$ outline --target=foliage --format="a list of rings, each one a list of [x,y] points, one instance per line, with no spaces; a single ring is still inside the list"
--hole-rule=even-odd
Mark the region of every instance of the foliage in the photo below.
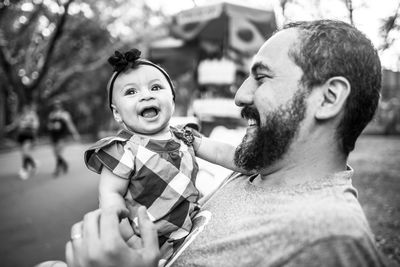
[[[167,33],[169,18],[162,12],[148,5],[145,0],[2,0],[0,4],[0,98],[8,100],[0,102],[0,117],[7,115],[6,119],[0,118],[0,129],[5,122],[10,123],[18,110],[25,104],[32,101],[39,104],[39,111],[43,118],[48,110],[48,103],[57,98],[65,101],[77,122],[79,130],[91,129],[95,131],[103,126],[93,122],[105,118],[109,112],[105,103],[104,89],[111,71],[106,62],[107,57],[116,49],[126,49],[136,47],[143,51],[145,56],[148,47],[152,40]],[[323,7],[326,1],[320,0],[305,1],[299,0],[280,0],[279,4],[286,21],[297,19],[293,14],[302,12],[302,19],[313,19],[327,17]],[[400,25],[397,19],[399,8],[382,23],[382,37],[385,41],[382,50],[389,48],[395,41],[400,29]],[[338,0],[347,12],[347,19],[351,21],[353,17],[353,11],[363,6],[353,4],[352,0]]]
[[[396,9],[391,16],[388,17],[382,20],[382,25],[380,29],[381,36],[383,40],[383,44],[380,48],[381,50],[385,50],[392,46],[396,40],[396,36],[395,38],[396,33],[399,34],[400,30],[400,23],[399,19],[400,15],[399,13],[400,5],[400,1]]]
[[[166,25],[166,18],[159,10],[153,10],[142,1],[72,0],[8,0],[0,2],[0,94],[8,99],[8,104],[5,108],[9,123],[14,116],[10,110],[19,109],[28,102],[39,103],[39,112],[43,120],[48,112],[49,106],[53,99],[61,99],[72,113],[73,118],[77,119],[78,128],[82,131],[91,130],[95,132],[101,125],[100,121],[106,124],[109,111],[105,103],[105,89],[111,70],[107,63],[107,59],[114,49],[129,48],[133,46],[140,47],[146,47],[153,37],[165,28],[156,24]],[[157,30],[153,30],[154,25],[158,25]]]
[[[50,66],[49,61],[54,51],[55,46],[62,34],[67,17],[69,7],[73,0],[69,0],[63,4],[54,2],[49,5],[41,1],[4,1],[0,7],[1,18],[0,23],[1,27],[0,38],[0,64],[5,77],[6,89],[17,94],[22,104],[33,101],[35,96],[36,91],[46,74]]]
[[[398,234],[400,230],[400,194],[398,194],[400,187],[399,181],[400,177],[400,140],[398,137],[384,137],[369,135],[364,135],[357,140],[355,151],[350,154],[349,161],[349,165],[354,169],[353,184],[358,191],[358,198],[365,212],[375,237],[378,248],[387,257],[389,261],[387,266],[399,266],[400,262],[400,235]]]
[[[312,0],[308,1],[300,0],[279,0],[280,8],[285,22],[293,21],[298,20],[321,19],[328,19],[326,18],[345,20],[352,24],[353,24],[353,12],[355,8],[352,0]],[[335,9],[338,10],[339,8],[343,11],[333,13],[330,8],[331,5],[335,5]]]

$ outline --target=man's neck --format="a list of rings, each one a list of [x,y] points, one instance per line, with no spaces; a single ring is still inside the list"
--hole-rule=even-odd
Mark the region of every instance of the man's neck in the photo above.
[[[284,156],[283,158],[260,172],[260,178],[258,182],[264,186],[269,186],[296,185],[321,179],[329,176],[335,173],[346,170],[347,157],[342,154],[332,141],[331,145],[325,141],[327,140],[314,140],[312,147],[308,141],[303,143],[299,142],[293,146],[291,148]]]

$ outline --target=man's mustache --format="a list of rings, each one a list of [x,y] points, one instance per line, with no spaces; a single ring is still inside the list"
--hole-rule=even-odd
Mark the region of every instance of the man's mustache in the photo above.
[[[257,124],[260,125],[260,116],[258,111],[255,107],[251,106],[246,106],[242,108],[241,113],[241,117],[245,119],[252,119],[256,120]]]

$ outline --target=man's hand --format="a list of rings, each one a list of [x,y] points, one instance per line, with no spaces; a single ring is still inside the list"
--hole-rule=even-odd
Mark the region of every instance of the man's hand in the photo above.
[[[123,267],[127,266],[132,267],[144,267],[157,266],[160,256],[157,233],[155,226],[150,220],[144,207],[140,207],[138,210],[139,226],[141,234],[141,246],[133,248],[128,246],[121,235],[119,228],[119,217],[125,217],[128,211],[115,210],[117,209],[97,210],[86,214],[83,221],[72,226],[71,231],[71,241],[66,244],[66,258],[69,267],[98,267],[109,266]]]

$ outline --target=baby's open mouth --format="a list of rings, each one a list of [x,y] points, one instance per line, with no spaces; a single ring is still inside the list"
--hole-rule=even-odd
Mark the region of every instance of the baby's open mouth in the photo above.
[[[154,117],[158,115],[159,111],[158,109],[154,107],[149,107],[151,108],[146,108],[141,112],[141,116],[142,116],[146,118],[150,118]]]

